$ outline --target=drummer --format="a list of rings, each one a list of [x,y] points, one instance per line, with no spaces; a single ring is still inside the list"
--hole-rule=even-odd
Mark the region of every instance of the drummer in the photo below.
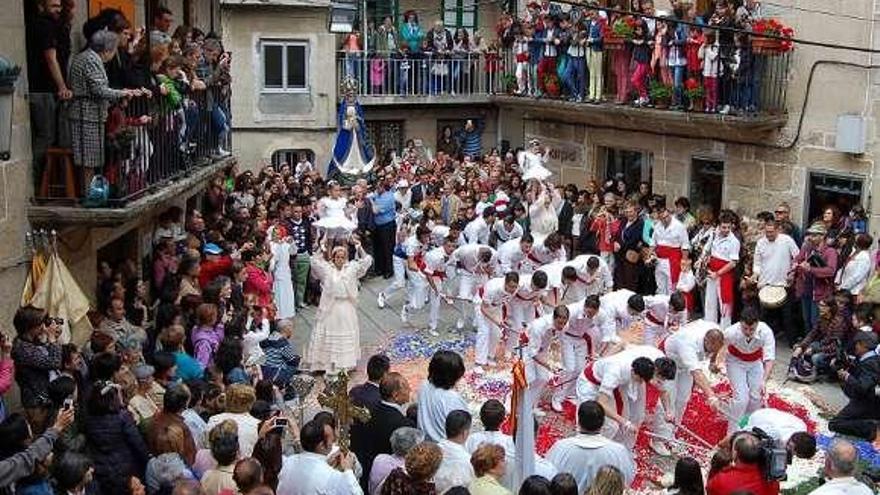
[[[764,227],[764,235],[757,240],[753,260],[753,274],[759,290],[759,297],[762,303],[762,318],[771,328],[779,330],[790,327],[784,323],[791,320],[791,310],[787,300],[789,287],[788,275],[799,252],[798,246],[790,236],[782,232],[780,224],[775,220],[768,220]],[[779,290],[773,287],[782,288],[781,295]]]

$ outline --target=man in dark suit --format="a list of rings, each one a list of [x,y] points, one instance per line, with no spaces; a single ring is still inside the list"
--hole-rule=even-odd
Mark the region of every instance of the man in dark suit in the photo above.
[[[385,354],[377,354],[370,357],[367,363],[367,380],[365,383],[352,387],[349,392],[349,397],[355,405],[371,409],[381,402],[379,387],[381,381],[390,368],[390,360]]]
[[[360,484],[366,488],[374,459],[381,453],[391,454],[392,450],[390,441],[392,433],[397,429],[404,426],[415,427],[415,422],[406,416],[405,406],[410,400],[410,388],[408,382],[401,374],[394,372],[388,372],[381,381],[379,389],[381,397],[381,401],[371,409],[371,417],[367,422],[351,432],[351,447],[363,467],[363,473]]]
[[[880,421],[880,398],[877,394],[876,388],[880,383],[880,358],[875,351],[878,341],[876,334],[872,332],[858,332],[853,339],[853,345],[856,361],[849,369],[841,368],[837,372],[844,393],[850,401],[829,423],[829,429],[837,433],[859,437],[871,441],[875,439]],[[843,363],[835,363],[838,367]]]

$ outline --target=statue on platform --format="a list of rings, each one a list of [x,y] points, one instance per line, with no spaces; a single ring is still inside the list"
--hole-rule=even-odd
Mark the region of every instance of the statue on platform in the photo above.
[[[331,160],[328,166],[328,177],[342,176],[355,177],[369,173],[374,164],[375,158],[374,151],[367,141],[364,117],[362,108],[356,98],[357,90],[357,82],[352,76],[346,76],[343,80],[340,89],[343,96],[339,106],[337,123],[338,127],[336,139]]]

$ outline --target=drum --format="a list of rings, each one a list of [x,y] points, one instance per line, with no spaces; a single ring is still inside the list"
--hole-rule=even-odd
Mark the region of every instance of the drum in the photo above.
[[[781,307],[787,301],[787,289],[783,286],[775,286],[769,285],[759,289],[758,298],[762,307],[769,309],[775,309]]]

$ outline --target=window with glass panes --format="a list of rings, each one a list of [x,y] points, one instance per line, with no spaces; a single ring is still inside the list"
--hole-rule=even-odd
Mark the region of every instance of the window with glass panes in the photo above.
[[[443,20],[444,24],[447,28],[458,27],[466,28],[471,34],[477,27],[478,15],[477,0],[442,0]]]
[[[298,41],[262,40],[261,45],[261,55],[263,74],[263,81],[262,88],[264,92],[304,92],[308,90],[308,65],[309,47],[307,42]]]

